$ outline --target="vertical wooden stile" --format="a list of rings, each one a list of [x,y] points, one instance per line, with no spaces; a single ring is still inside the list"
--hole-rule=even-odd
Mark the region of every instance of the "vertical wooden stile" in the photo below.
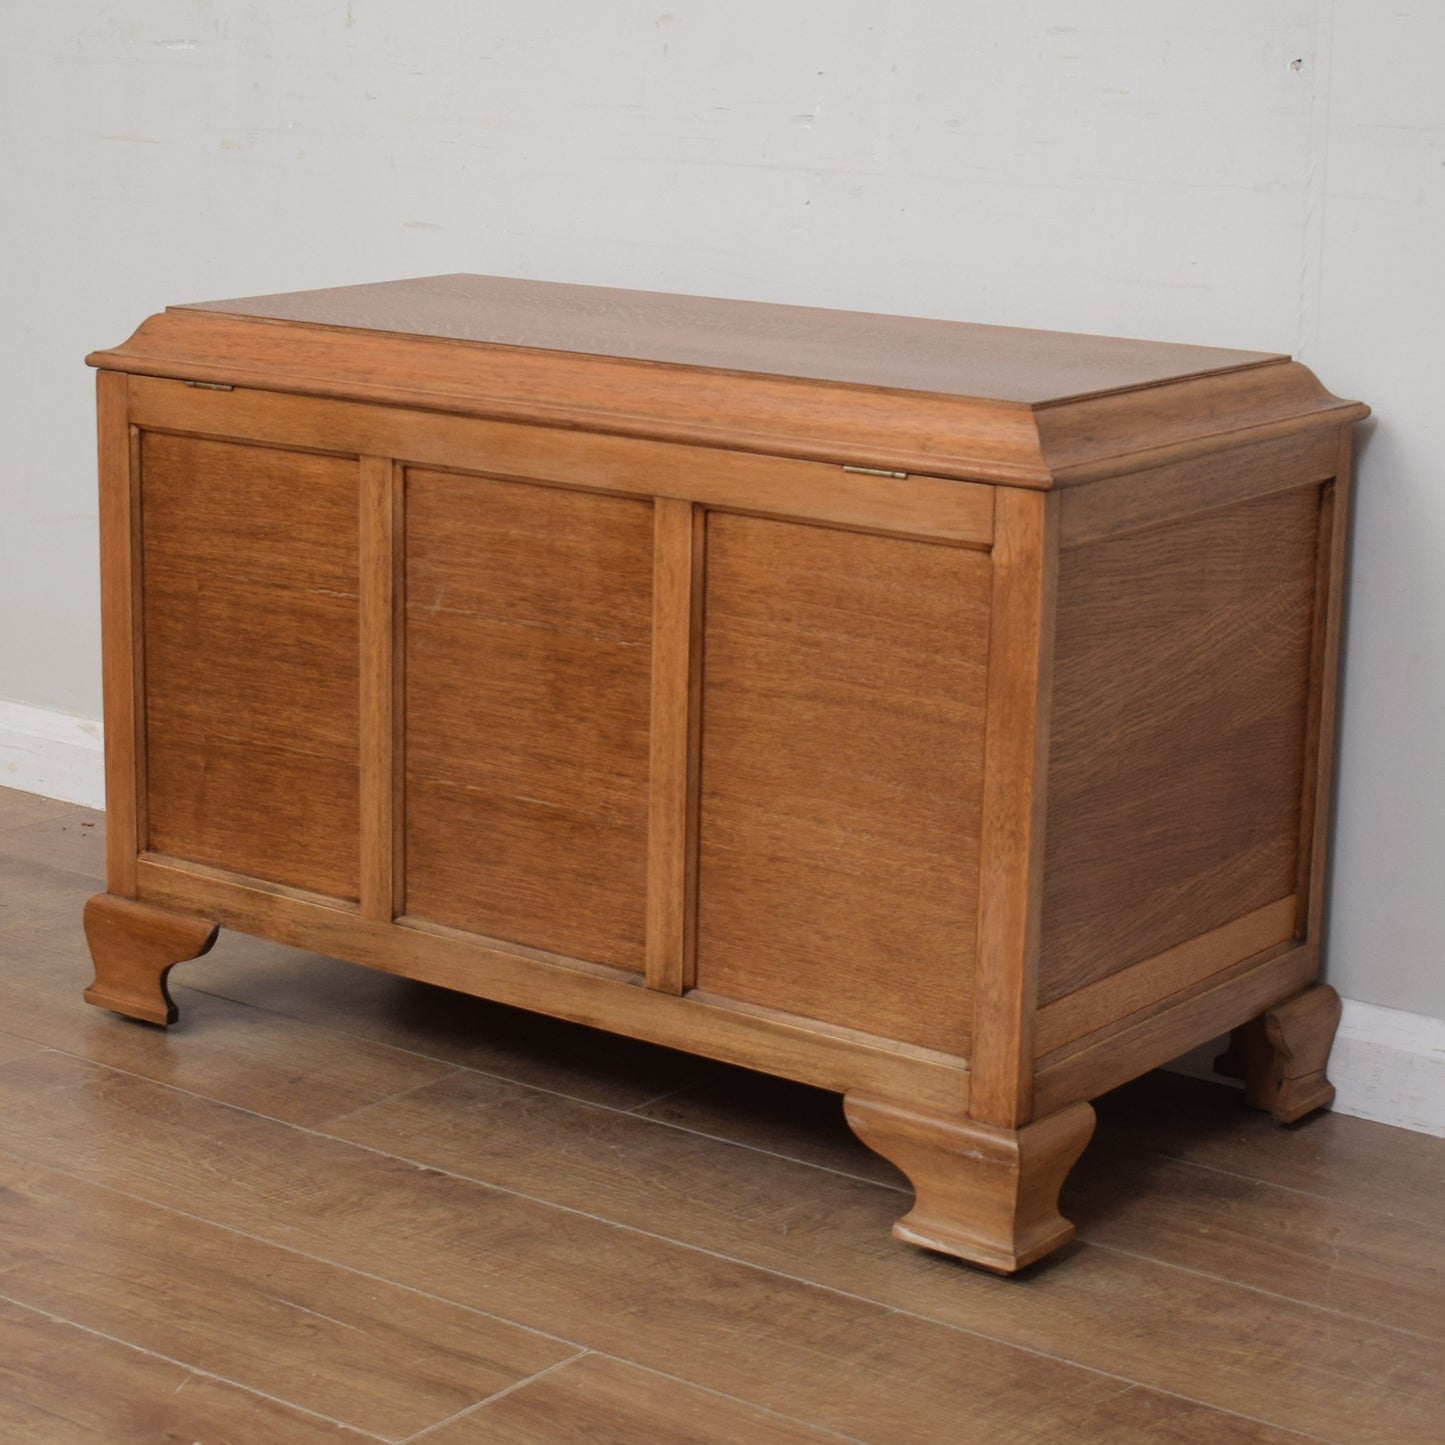
[[[396,776],[399,753],[396,745],[397,631],[395,624],[399,548],[397,544],[398,482],[395,465],[387,458],[362,457],[360,465],[360,818],[360,910],[363,917],[388,921],[395,915],[397,882]]]
[[[1032,1118],[1033,1032],[1037,991],[1050,696],[1057,569],[1058,495],[1003,487],[997,492],[981,837],[980,904],[975,971],[973,1040],[968,1113],[977,1122],[1015,1129]]]
[[[406,913],[405,754],[406,561],[407,555],[406,524],[406,468],[398,462],[392,465],[391,486],[391,553],[392,557],[391,656],[392,703],[391,724],[392,754],[391,758],[392,912],[394,917]]]
[[[655,503],[650,750],[646,976],[648,987],[677,995],[694,985],[698,759],[704,512],[690,503],[660,497]]]
[[[128,420],[128,376],[100,370],[97,377],[105,771],[107,834],[107,889],[113,894],[135,898],[137,856],[144,844],[143,801],[143,696],[139,436]]]
[[[1325,868],[1332,790],[1337,700],[1338,663],[1351,475],[1352,428],[1343,427],[1340,436],[1335,478],[1324,486],[1322,494],[1310,680],[1309,716],[1304,766],[1298,882],[1296,892],[1298,903],[1296,933],[1318,946],[1324,905]]]

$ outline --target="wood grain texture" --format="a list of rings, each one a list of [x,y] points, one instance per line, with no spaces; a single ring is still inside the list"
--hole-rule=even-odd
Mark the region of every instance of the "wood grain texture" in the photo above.
[[[1365,413],[1283,358],[495,282],[447,279],[165,313],[95,362],[124,374],[130,477],[142,475],[144,637],[124,663],[145,694],[146,745],[129,762],[157,807],[136,800],[133,889],[144,901],[420,979],[882,1100],[915,1119],[968,1120],[1019,1145],[1019,1131],[1297,993],[1315,970],[1339,563],[1331,509],[1343,425]],[[1008,1267],[1066,1230],[1038,1199],[1027,1244],[994,1249]],[[924,1215],[947,1217],[953,1165],[931,1170]]]
[[[167,974],[175,964],[202,955],[214,945],[218,930],[217,923],[205,918],[165,911],[122,897],[102,893],[87,901],[84,912],[85,931],[95,969],[95,981],[84,991],[85,1002],[163,1027],[177,1020],[177,1009],[166,986]]]
[[[406,479],[406,912],[413,916],[617,967],[640,970],[645,960],[653,517],[649,504],[595,494],[418,470]]]
[[[695,984],[697,850],[705,513],[689,504],[662,498],[656,503],[653,584],[646,970],[648,986],[678,995]]]
[[[1080,394],[1145,386],[1176,377],[1281,362],[1279,355],[1054,332],[1032,332],[957,322],[461,274],[202,303],[188,309],[283,321],[649,361],[1034,404]]]
[[[512,945],[494,944],[458,930],[408,924],[390,927],[326,900],[194,865],[148,856],[138,863],[138,887],[144,899],[183,911],[205,906],[224,926],[525,1009],[541,1009],[563,1018],[749,1067],[768,1070],[841,1092],[853,1086],[901,1096],[938,1109],[958,1108],[967,1097],[967,1073],[955,1059],[865,1033],[819,1026],[808,1020],[692,993],[680,999],[638,987],[640,976]]]
[[[697,982],[706,991],[957,1054],[967,1053],[977,882],[984,686],[990,571],[986,556],[967,551],[718,514],[709,520],[705,624]]]
[[[1408,1222],[1264,1183],[1250,1175],[1174,1161],[1144,1147],[1124,1128],[1106,1128],[1112,1100],[1100,1102],[1100,1127],[1088,1151],[1087,1166],[1074,1169],[1064,1189],[1069,1211],[1084,1239],[1277,1296],[1432,1341],[1437,1350],[1445,1339],[1445,1243],[1439,1223]],[[1221,1096],[1200,1131],[1204,1136],[1229,1132],[1229,1115],[1238,1111],[1237,1095],[1214,1085]],[[1150,1075],[1146,1083],[1158,1090],[1152,1111],[1163,1120],[1170,1095],[1166,1076]],[[1253,1145],[1262,1155],[1272,1146],[1257,1136]],[[1276,1138],[1287,1133],[1262,1116]]]
[[[923,1445],[954,1437],[962,1420],[981,1442],[1026,1429],[1045,1439],[1097,1409],[1103,1439],[1157,1440],[1161,1400],[1056,1358],[800,1280],[428,1169],[54,1057],[0,1069],[0,1145],[16,1142],[23,1116],[30,1122],[23,1149],[38,1162],[64,1158],[66,1168],[91,1182],[141,1191],[152,1202],[252,1234],[268,1228],[278,1198],[305,1197],[309,1206],[287,1214],[291,1246],[468,1305],[478,1305],[522,1325],[541,1320],[567,1340],[856,1438]],[[1377,1408],[1383,1394],[1358,1365],[1349,1368],[1350,1385],[1366,1387],[1350,1418]],[[1395,1422],[1419,1418],[1419,1395],[1400,1395],[1387,1416]],[[1380,1356],[1376,1338],[1367,1341],[1371,1362]],[[945,1275],[958,1297],[958,1272]],[[1196,1427],[1222,1422],[1209,1412]],[[896,1193],[879,1191],[896,1208]]]
[[[106,837],[102,814],[92,810],[62,805],[63,811],[48,816],[40,815],[19,827],[9,827],[4,817],[0,815],[0,856],[16,859],[42,858],[99,886],[104,885]]]
[[[1263,367],[1177,379],[1160,385],[1042,406],[1035,411],[1042,453],[1050,459],[1052,484],[1066,488],[1100,482],[1123,472],[1187,463],[1230,444],[1259,445],[1289,438],[1308,445],[1308,437],[1367,416],[1369,408],[1330,397],[1308,371],[1295,362],[1277,368]],[[1319,481],[1318,473],[1301,480]]]
[[[336,458],[148,433],[141,444],[144,551],[146,734],[149,799],[149,848],[349,899],[358,897],[358,511],[356,462]],[[278,545],[278,519],[285,518],[287,545]]]
[[[404,458],[410,463],[577,486],[647,498],[658,496],[739,510],[824,521],[838,526],[987,546],[993,535],[994,488],[927,475],[880,478],[843,470],[839,458],[847,455],[835,445],[822,462],[746,453],[720,437],[717,445],[689,445],[569,428],[541,426],[342,400],[238,388],[222,393],[153,377],[129,378],[131,413],[144,426],[222,436],[274,445]]]
[[[337,1034],[334,1048],[328,1047],[320,1076],[311,1075],[307,1122],[344,1113],[373,1099],[328,1107],[324,1093],[343,1060],[346,1040],[355,1046],[354,1062],[343,1071],[344,1087],[354,1088],[369,1079],[385,1093],[404,1091],[424,1079],[390,1088],[401,1076],[396,1061],[422,1059],[436,1069],[463,1066],[577,1098],[623,1109],[665,1096],[716,1073],[719,1066],[711,1060],[544,1015],[251,938],[228,933],[221,955],[212,954],[192,981],[220,1006],[228,1004],[242,1017],[287,1019],[296,1027]],[[284,1118],[289,1116],[274,1103],[262,1111]],[[214,1087],[196,1091],[228,1099]],[[251,1077],[265,1078],[263,1065]]]
[[[1293,1123],[1316,1110],[1330,1106],[1336,1093],[1325,1072],[1341,1014],[1341,1000],[1333,988],[1322,983],[1277,1004],[1267,1012],[1234,1031],[1230,1051],[1216,1061],[1216,1072],[1242,1079],[1247,1103],[1270,1112],[1279,1123]]]
[[[594,1353],[588,1353],[426,1435],[426,1445],[461,1445],[486,1439],[492,1445],[681,1445],[823,1445],[843,1437],[686,1383]]]
[[[132,1345],[389,1440],[410,1436],[575,1353],[571,1347],[488,1316],[107,1190],[0,1154],[0,1259],[6,1296],[25,1306]]]
[[[72,920],[87,885],[65,873],[64,814],[53,815],[54,848],[38,837],[29,863],[0,858],[0,951],[9,917],[18,943],[0,962],[0,1016],[13,1027],[68,1053],[89,1052],[110,1038],[145,1044],[110,1056],[117,1069],[172,1081],[191,1096],[218,1091],[250,1111],[305,1103],[294,1117],[308,1127],[369,1101],[374,1106],[335,1124],[370,1148],[488,1181],[802,1282],[821,1308],[789,1315],[794,1346],[810,1346],[825,1363],[862,1337],[839,1333],[838,1294],[901,1312],[883,1318],[883,1334],[931,1318],[965,1337],[1005,1340],[1025,1351],[1088,1365],[1088,1373],[1034,1379],[1038,1399],[1014,1419],[994,1410],[997,1363],[952,1347],[894,1360],[895,1374],[826,1378],[845,1392],[832,1428],[860,1439],[958,1439],[961,1422],[981,1421],[983,1436],[1200,1443],[1297,1439],[1290,1428],[1340,1445],[1425,1438],[1439,1411],[1444,1240],[1437,1205],[1445,1140],[1324,1114],[1306,1128],[1280,1131],[1267,1117],[1239,1109],[1231,1090],[1174,1076],[1157,1075],[1101,1101],[1099,1136],[1064,1188],[1081,1241],[1022,1285],[970,1273],[925,1251],[900,1250],[886,1236],[904,1201],[894,1188],[869,1188],[849,1162],[874,1158],[845,1131],[836,1100],[748,1072],[714,1072],[696,1113],[679,1095],[671,1126],[588,1107],[554,1090],[611,1100],[625,1109],[687,1080],[645,1045],[433,992],[432,989],[229,933],[184,978],[260,1006],[247,1009],[182,985],[186,1037],[124,1024],[68,1003],[79,946]],[[50,1096],[60,1082],[37,1046],[27,1052],[46,1068],[22,1095],[6,1072],[3,1132],[12,1147],[47,1151],[71,1178],[98,1165],[126,1170],[128,1192],[153,1186],[154,1157],[180,1208],[227,1197],[229,1169],[250,1192],[249,1157],[230,1159],[226,1132],[213,1177],[159,1118],[102,1085],[61,1112],[62,1139]],[[373,1284],[431,1263],[481,1290],[512,1289],[513,1270],[484,1249],[471,1253],[477,1231],[508,1223],[473,1208],[457,1253],[449,1230],[406,1236]],[[671,1316],[667,1343],[645,1329],[643,1361],[679,1380],[699,1382],[691,1365],[747,1339],[714,1313],[711,1289]],[[256,1190],[250,1232],[274,1241],[329,1235],[317,1212],[326,1171],[300,1161]],[[787,1377],[794,1360],[806,1379],[808,1350],[738,1361],[729,1391],[825,1428]],[[75,1281],[70,1298],[103,1307],[115,1277],[93,1271],[64,1208],[49,1237],[62,1253],[26,1272],[27,1288]],[[569,1312],[597,1266],[530,1277],[539,1327],[557,1330],[544,1283],[557,1283],[556,1307]],[[554,1091],[508,1090],[499,1078],[460,1073],[408,1094],[439,1058],[468,1062]],[[160,1301],[132,1314],[126,1329],[165,1329],[171,1321]],[[352,1240],[352,1205],[330,1208],[332,1239]],[[752,1148],[729,1148],[730,1075],[741,1091],[733,1123]],[[260,1271],[244,1271],[237,1310],[267,1288]],[[377,1396],[404,1377],[403,1360],[378,1371]],[[388,1175],[439,1188],[427,1170]],[[263,1353],[267,1340],[243,1335],[235,1348]],[[309,1066],[288,1090],[286,1058]],[[288,1296],[325,1309],[325,1292]],[[960,1368],[983,1414],[956,1387]],[[406,1056],[364,1041],[383,1040],[415,1051]],[[636,1359],[622,1322],[620,1355]],[[22,1251],[28,1230],[3,1232]]]
[[[1061,502],[1060,546],[1080,546],[1279,492],[1324,483],[1336,473],[1338,443],[1330,429],[1224,448],[1182,463],[1128,472],[1067,489]]]
[[[1281,1190],[1388,1217],[1406,1230],[1417,1228],[1422,1237],[1441,1227],[1438,1199],[1440,1179],[1445,1171],[1445,1143],[1433,1136],[1375,1124],[1336,1112],[1320,1115],[1306,1129],[1281,1129],[1267,1116],[1238,1107],[1238,1093],[1217,1083],[1159,1073],[1115,1092],[1101,1115],[1115,1121],[1102,1136],[1147,1153],[1258,1181]]]
[[[430,338],[176,309],[149,319],[124,346],[87,358],[107,369],[574,427],[776,455],[855,464],[960,479],[1042,487],[1116,471],[1122,458],[1143,467],[1215,450],[1232,431],[1256,440],[1359,420],[1369,409],[1330,396],[1304,366],[1277,358],[1202,374],[1186,369],[1175,384],[1125,392],[1110,389],[1068,403],[1034,406],[1015,400],[873,386],[480,343],[442,343]],[[1050,333],[1014,333],[1002,346],[1022,348],[1026,373],[1050,374],[1059,343]],[[1001,357],[987,344],[975,360],[982,375]]]
[[[0,788],[0,835],[15,829],[54,819],[75,810],[74,804],[11,788]],[[105,815],[86,810],[88,816],[95,820]]]
[[[12,1439],[55,1445],[139,1445],[146,1441],[244,1440],[249,1445],[357,1445],[375,1438],[256,1394],[0,1297],[0,1358],[4,1358],[5,1392],[0,1404],[0,1422]]]
[[[1092,1099],[1223,1034],[1300,992],[1318,974],[1318,953],[1311,945],[1291,946],[1286,944],[1220,974],[1139,1015],[1115,1022],[1040,1059],[1035,1079],[1035,1105],[1041,1112],[1057,1109],[1071,1102]]]
[[[140,590],[139,484],[127,411],[129,378],[101,371],[96,377],[101,550],[100,565],[106,805],[111,822],[107,847],[107,884],[117,895],[134,896],[135,862],[144,834],[144,772],[141,605]]]
[[[1037,1012],[1034,1046],[1038,1056],[1048,1055],[1091,1032],[1155,1004],[1294,936],[1296,900],[1291,896],[1107,976],[1058,999]]]
[[[1045,1004],[1295,892],[1320,494],[1312,486],[1063,553],[1059,582],[1040,994]]]
[[[1073,1239],[1075,1227],[1059,1213],[1059,1190],[1093,1134],[1094,1114],[1088,1103],[1076,1103],[1018,1129],[999,1128],[972,1120],[932,1116],[903,1105],[854,1092],[843,1101],[848,1122],[863,1142],[901,1168],[917,1192],[913,1208],[892,1227],[895,1238],[1006,1274],[1018,1271]]]
[[[448,1064],[322,1026],[306,1026],[200,990],[207,978],[186,969],[173,987],[183,1024],[169,1031],[130,1027],[96,1009],[76,1009],[72,951],[54,940],[24,942],[0,932],[0,998],[7,1026],[46,1047],[78,1055],[123,1071],[306,1127],[437,1079],[452,1071]],[[37,957],[45,958],[50,978],[30,962]],[[222,956],[236,940],[228,937],[220,944]],[[197,966],[217,957],[214,949]]]
[[[886,1227],[907,1205],[896,1178],[863,1179],[872,1156],[843,1126],[836,1096],[803,1119],[792,1109],[797,1090],[764,1077],[729,1074],[708,1087],[716,1104],[703,1118],[683,1114],[670,1129],[648,1129],[644,1120],[462,1073],[326,1127],[369,1147],[562,1204],[979,1333],[1003,1332],[1014,1342],[1066,1358],[1087,1357],[1096,1368],[1305,1429],[1326,1419],[1321,1390],[1349,1432],[1420,1408],[1431,1387],[1417,1374],[1413,1390],[1392,1397],[1390,1383],[1359,1374],[1392,1356],[1396,1320],[1374,1282],[1392,1278],[1411,1299],[1439,1291],[1442,1233],[1437,1221],[1424,1224],[1412,1259],[1408,1227],[1379,1221],[1376,1251],[1366,1218],[1280,1189],[1249,1192],[1247,1172],[1211,1188],[1214,1170],[1173,1170],[1158,1232],[1149,1229],[1149,1180],[1165,1166],[1156,1151],[1131,1148],[1127,1129],[1101,1164],[1090,1149],[1065,1183],[1066,1214],[1078,1220],[1084,1242],[1011,1288],[928,1252],[890,1248]],[[729,1085],[757,1102],[745,1122],[753,1154],[719,1142],[729,1127],[723,1102]],[[1327,1304],[1332,1266],[1351,1278],[1352,1319],[1330,1320],[1296,1300]],[[1196,1138],[1216,1134],[1242,1115],[1227,1098],[1210,1120],[1194,1110]],[[1154,1142],[1169,1146],[1169,1105],[1148,1114]],[[1409,1370],[1439,1348],[1405,1336]],[[1274,1250],[1265,1272],[1275,1293],[1261,1295],[1252,1267]],[[782,1156],[791,1150],[826,1159],[827,1168],[806,1168]],[[1135,1233],[1110,1227],[1125,1198]],[[1362,1348],[1375,1365],[1349,1357],[1351,1343]],[[1252,1204],[1246,1221],[1233,1213],[1241,1198]],[[845,1142],[863,1164],[840,1158]],[[1435,1178],[1417,1166],[1412,1184]],[[1095,1233],[1117,1247],[1093,1247]],[[1261,1343],[1242,1353],[1240,1339]]]
[[[1033,1031],[1038,992],[1039,914],[1043,885],[1043,833],[1047,798],[1050,698],[1057,571],[1058,502],[1011,489],[998,497],[996,545],[993,550],[980,859],[970,1116],[985,1124],[1012,1129],[1032,1117]]]
[[[398,864],[404,857],[399,826],[402,791],[400,787],[400,747],[402,640],[397,622],[403,554],[402,543],[401,477],[393,463],[385,458],[363,457],[360,464],[359,733],[360,752],[359,851],[359,905],[364,916],[388,920],[394,916],[401,883]]]
[[[1311,707],[1307,734],[1298,885],[1303,898],[1298,924],[1303,936],[1319,942],[1325,915],[1329,830],[1332,810],[1342,621],[1348,551],[1353,433],[1350,427],[1338,431],[1335,480],[1324,489],[1317,566],[1314,630],[1311,663]]]

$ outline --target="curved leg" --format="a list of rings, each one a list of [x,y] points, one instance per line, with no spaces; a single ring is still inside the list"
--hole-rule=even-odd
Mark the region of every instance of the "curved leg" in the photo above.
[[[179,1014],[166,986],[166,976],[174,964],[200,956],[212,948],[219,925],[193,915],[178,913],[109,894],[99,894],[88,900],[84,912],[84,925],[96,973],[95,981],[84,993],[85,1001],[124,1015],[164,1026],[175,1021]]]
[[[1094,1132],[1094,1110],[1086,1103],[1076,1103],[1016,1131],[933,1114],[867,1095],[850,1092],[844,1102],[847,1121],[863,1143],[899,1167],[913,1184],[916,1196],[913,1209],[893,1226],[894,1237],[963,1259],[999,1273],[1013,1273],[1072,1239],[1075,1227],[1058,1213],[1059,1188]]]
[[[1269,1112],[1281,1123],[1292,1123],[1318,1108],[1328,1107],[1336,1093],[1325,1072],[1341,1012],[1340,998],[1332,987],[1318,984],[1233,1032],[1229,1051],[1214,1062],[1218,1072],[1244,1080],[1246,1103]]]

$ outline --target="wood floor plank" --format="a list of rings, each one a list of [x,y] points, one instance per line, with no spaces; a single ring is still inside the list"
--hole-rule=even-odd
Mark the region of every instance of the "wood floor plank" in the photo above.
[[[0,980],[26,981],[47,998],[13,1002],[32,1038],[110,1063],[299,1122],[336,1113],[344,1104],[324,1098],[329,1070],[338,1088],[373,1081],[372,1097],[391,1091],[384,1083],[401,1050],[447,1064],[465,1065],[618,1107],[631,1107],[709,1077],[720,1067],[708,1060],[461,995],[224,930],[210,955],[177,966],[170,978],[182,1020],[166,1034],[108,1019],[96,1009],[72,1006],[93,975],[80,924],[81,909],[99,884],[40,856],[0,857],[6,887],[0,890]],[[213,1053],[225,1020],[240,1021],[247,1039]],[[292,1024],[250,1028],[260,1015],[244,1009],[223,1013],[227,1001],[251,1005]],[[204,1050],[179,1047],[179,1040],[204,1028],[212,1043]],[[303,1091],[295,1065],[303,1057],[310,1061]],[[252,1052],[272,1054],[268,1067],[257,1056],[248,1070],[243,1057]],[[433,1063],[414,1067],[442,1073]],[[147,1064],[159,1055],[165,1067]],[[167,1071],[183,1067],[185,1078]]]
[[[0,787],[0,830],[8,830],[40,819],[58,816],[75,808],[75,804],[44,797],[38,794],[11,788]]]
[[[1067,1184],[1062,1204],[1084,1238],[1386,1325],[1398,1325],[1445,1342],[1445,1210],[1434,1226],[1151,1154],[1140,1154],[1098,1145],[1087,1163]]]
[[[377,1042],[610,1106],[628,1109],[711,1076],[719,1067],[709,1060],[449,991],[223,930],[214,951],[186,967],[185,977],[192,986],[238,1002]]]
[[[636,1115],[725,1141],[745,1145],[819,1167],[840,1171],[904,1190],[912,1190],[902,1173],[886,1160],[865,1147],[846,1125],[839,1095],[811,1086],[728,1066],[720,1068],[717,1076],[634,1109]]]
[[[889,1445],[937,1445],[938,1440],[1066,1439],[1081,1390],[1110,1421],[1107,1439],[1149,1441],[1141,1422],[1158,1414],[1148,1390],[1130,1390],[1081,1367],[590,1217],[496,1190],[56,1054],[0,1066],[0,1147],[109,1186],[451,1299],[824,1428]],[[1210,1439],[1281,1439],[1282,1432],[1212,1413]],[[950,1268],[952,1285],[968,1294],[977,1278]],[[847,1186],[896,1200],[895,1193],[844,1179]],[[1340,1367],[1330,1350],[1320,1372]]]
[[[87,809],[74,808],[14,826],[7,826],[0,813],[0,859],[26,859],[62,869],[94,880],[97,890],[104,876],[105,856],[103,814]]]
[[[417,1445],[461,1445],[484,1441],[489,1445],[701,1445],[776,1445],[856,1439],[779,1418],[740,1403],[596,1354],[588,1354],[434,1432],[428,1432]],[[1070,1396],[1070,1420],[1064,1432],[1041,1435],[1027,1426],[1001,1437],[1012,1442],[1136,1442],[1140,1445],[1240,1445],[1252,1441],[1300,1440],[1249,1421],[1225,1416],[1189,1401],[1134,1389],[1118,1381],[1097,1379]],[[967,1421],[959,1421],[949,1441],[974,1439]],[[1131,1396],[1127,1412],[1120,1406],[1125,1395]]]
[[[1303,1304],[1143,1257],[1084,1246],[1033,1272],[1025,1289],[896,1245],[888,1229],[907,1203],[895,1190],[748,1151],[720,1149],[713,1140],[463,1073],[326,1126],[330,1131],[367,1145],[625,1223],[944,1322],[972,1329],[1305,1433],[1324,1434],[1348,1424],[1350,1441],[1401,1439],[1445,1403],[1438,1381],[1445,1354],[1438,1343]],[[1284,1199],[1276,1200],[1275,1232],[1286,1248],[1292,1217]],[[1373,1313],[1383,1312],[1384,1298],[1372,1282],[1366,1295]],[[1310,1250],[1294,1246],[1302,1273],[1311,1269]],[[1111,1168],[1085,1158],[1077,1172]],[[1415,1286],[1418,1278],[1405,1268],[1400,1281]],[[1331,1227],[1315,1225],[1318,1238],[1328,1239]]]
[[[77,943],[83,948],[83,935],[77,923],[86,898],[98,890],[95,880],[31,858],[27,852],[25,856],[0,858],[5,887],[0,890],[0,936],[47,949],[70,948],[72,957]]]
[[[576,1353],[575,1348],[446,1302],[323,1263],[0,1153],[0,1289],[18,1303],[388,1439],[409,1436]]]
[[[603,1356],[589,1353],[423,1437],[417,1445],[465,1445],[485,1440],[490,1445],[692,1445],[822,1445],[845,1438]]]
[[[1334,1113],[1318,1113],[1294,1128],[1279,1128],[1267,1114],[1241,1107],[1237,1089],[1159,1071],[1111,1093],[1099,1111],[1098,1143],[1116,1142],[1134,1152],[1150,1152],[1217,1169],[1433,1227],[1441,1225],[1441,1201],[1445,1196],[1445,1139]]]
[[[79,1004],[89,973],[78,913],[97,882],[82,810],[0,790],[0,1143],[25,1162],[0,1183],[0,1295],[17,1282],[43,1307],[117,1326],[115,1342],[40,1314],[0,1316],[0,1437],[45,1441],[358,1439],[347,1430],[120,1343],[201,1347],[208,1321],[235,1312],[235,1373],[265,1365],[262,1319],[272,1294],[339,1322],[312,1321],[327,1391],[386,1339],[377,1305],[350,1300],[333,1278],[368,1272],[442,1313],[408,1316],[391,1375],[417,1372],[416,1397],[449,1404],[488,1368],[515,1380],[528,1363],[465,1337],[453,1360],[446,1311],[513,1322],[668,1377],[664,1392],[704,1389],[870,1445],[980,1441],[1232,1442],[1314,1438],[1350,1445],[1434,1439],[1445,1408],[1439,1269],[1445,1141],[1334,1115],[1283,1131],[1218,1087],[1156,1074],[1102,1101],[1099,1134],[1064,1198],[1086,1241],[1009,1282],[894,1244],[887,1228],[903,1207],[898,1177],[844,1133],[832,1096],[234,935],[173,976],[184,1022],[167,1035]],[[473,1417],[505,1423],[574,1389],[568,1364],[529,1383],[427,1435],[453,1445]],[[257,1241],[238,1263],[209,1241],[233,1229],[318,1257],[319,1276],[275,1270]],[[96,1401],[71,1400],[96,1351]],[[279,1339],[293,1343],[300,1322],[277,1304]],[[143,1196],[109,1212],[86,1192]],[[202,1414],[167,1415],[173,1390]],[[53,1355],[57,1373],[42,1380],[26,1370]],[[618,1407],[662,1411],[643,1391]],[[171,1210],[199,1216],[173,1231]],[[363,1337],[342,1348],[345,1321]]]
[[[0,1017],[5,1028],[40,1044],[295,1123],[307,1125],[447,1075],[454,1065],[288,1020],[175,985],[183,1021],[165,1031],[85,1005],[79,995],[92,976],[83,939],[78,933],[63,946],[37,947],[0,934]]]
[[[42,1047],[25,1038],[10,1032],[3,1026],[6,1021],[0,1014],[0,1064],[26,1056],[31,1056],[45,1051]]]
[[[221,1441],[260,1445],[332,1445],[376,1439],[321,1419],[22,1307],[0,1295],[0,1422],[7,1427],[6,1439],[48,1445],[152,1445],[158,1441]]]

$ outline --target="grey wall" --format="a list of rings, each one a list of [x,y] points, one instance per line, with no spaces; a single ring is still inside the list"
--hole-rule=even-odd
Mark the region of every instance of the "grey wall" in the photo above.
[[[1330,975],[1347,996],[1445,1018],[1445,568],[1445,448],[1439,400],[1445,296],[1439,281],[1445,213],[1445,6],[1425,0],[1382,6],[1362,0],[1027,0],[1023,3],[704,0],[287,0],[63,0],[5,7],[0,17],[0,377],[8,465],[0,473],[0,698],[93,718],[100,714],[91,381],[79,360],[167,303],[458,269],[1295,351],[1334,389],[1377,408],[1362,449],[1344,714]]]

